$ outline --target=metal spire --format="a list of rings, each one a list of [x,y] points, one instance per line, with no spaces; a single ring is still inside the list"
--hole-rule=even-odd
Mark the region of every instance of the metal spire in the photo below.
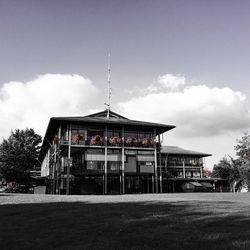
[[[108,92],[107,103],[104,104],[107,106],[107,118],[111,117],[110,116],[110,107],[111,103],[110,105],[111,97],[111,72],[110,57],[110,52],[108,55]]]

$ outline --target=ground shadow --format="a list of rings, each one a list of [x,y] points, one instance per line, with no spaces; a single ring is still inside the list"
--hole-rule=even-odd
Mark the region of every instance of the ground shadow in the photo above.
[[[237,204],[228,202],[193,202],[159,203],[155,202],[113,203],[101,203],[95,204],[79,202],[69,203],[55,203],[4,205],[0,206],[0,249],[250,249],[250,218],[246,207],[237,207]]]

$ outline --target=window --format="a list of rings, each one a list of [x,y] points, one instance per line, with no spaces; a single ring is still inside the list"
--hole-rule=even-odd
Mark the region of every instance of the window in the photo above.
[[[183,172],[182,171],[178,171],[177,173],[177,177],[183,177]]]
[[[120,130],[108,130],[107,133],[108,138],[115,136],[121,137],[121,133],[122,134]]]
[[[133,137],[137,138],[138,137],[138,133],[134,131],[125,131],[124,134],[125,140],[129,138],[127,137]]]
[[[86,136],[86,130],[82,129],[75,129],[77,128],[71,130],[71,138],[72,144],[85,144]]]
[[[107,169],[111,171],[119,171],[121,168],[121,162],[117,162],[109,161],[107,163]]]
[[[92,136],[98,135],[103,136],[104,134],[104,130],[95,128],[88,128],[87,131],[87,139],[90,140]]]
[[[77,154],[73,156],[73,164],[74,168],[81,168],[84,161],[84,154]]]
[[[168,158],[168,166],[183,166],[183,159],[181,157],[177,157],[171,156]]]
[[[173,172],[173,176],[177,178],[182,178],[183,176],[183,172],[181,171],[175,171],[177,172]]]
[[[107,140],[108,145],[113,146],[121,146],[122,144],[122,138],[121,134],[122,134],[120,130],[108,130],[107,135],[108,142]]]
[[[87,170],[103,170],[104,168],[104,162],[98,161],[87,161]]]
[[[64,128],[62,132],[62,140],[64,141],[68,141],[68,132],[67,128]]]
[[[198,177],[199,179],[200,175],[200,172],[198,171],[194,171],[193,173],[193,177]]]
[[[104,141],[104,131],[103,129],[93,128],[88,128],[87,131],[87,140],[86,144],[92,145],[99,146],[103,145]]]

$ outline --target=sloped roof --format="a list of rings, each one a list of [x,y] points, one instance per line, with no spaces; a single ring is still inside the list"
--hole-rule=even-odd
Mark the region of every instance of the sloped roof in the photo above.
[[[190,156],[188,155],[199,156],[204,157],[211,156],[211,154],[203,153],[195,151],[185,149],[175,146],[162,146],[161,151],[162,154],[177,155]]]
[[[151,128],[151,129],[155,128],[158,135],[159,134],[160,134],[167,131],[172,129],[176,127],[173,125],[169,125],[157,123],[147,122],[143,121],[131,120],[120,115],[112,111],[110,111],[110,115],[108,119],[107,114],[107,110],[104,110],[104,111],[93,114],[86,116],[78,117],[53,117],[50,119],[49,128],[52,123],[69,122],[89,124],[112,125],[123,125],[126,127],[134,127],[142,129],[143,128],[147,129]]]
[[[110,110],[109,109],[109,113],[107,109],[106,110],[99,112],[95,113],[85,116],[86,117],[108,117],[108,112],[109,114],[109,118],[114,118],[125,119],[129,119],[125,117]]]

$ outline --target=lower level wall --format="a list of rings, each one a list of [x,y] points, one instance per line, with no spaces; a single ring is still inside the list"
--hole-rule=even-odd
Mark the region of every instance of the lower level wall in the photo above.
[[[124,194],[153,193],[157,192],[160,193],[193,192],[229,192],[230,190],[228,183],[224,181],[214,181],[208,179],[206,183],[210,183],[210,186],[204,184],[204,179],[200,181],[195,181],[191,179],[179,180],[167,179],[163,179],[161,184],[159,178],[157,183],[154,176],[149,174],[147,175],[125,175],[124,190]],[[75,177],[75,178],[70,180],[69,190],[69,194],[81,195],[85,195],[92,194],[100,195],[104,194],[105,186],[104,188],[105,180],[104,175],[100,174],[101,175],[88,175]],[[107,176],[107,194],[122,194],[123,186],[121,175],[117,174]],[[52,179],[47,181],[47,193],[52,194],[66,194],[66,178],[57,181]],[[194,185],[193,186],[194,182],[199,183],[199,185]],[[192,183],[189,185],[184,185],[187,183]],[[157,190],[156,185],[159,185]],[[188,186],[189,188],[185,188]]]

